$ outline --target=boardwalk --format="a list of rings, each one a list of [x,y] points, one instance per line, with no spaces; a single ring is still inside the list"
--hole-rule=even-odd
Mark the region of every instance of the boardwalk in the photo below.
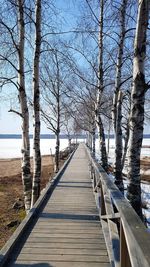
[[[80,144],[58,184],[43,209],[40,213],[34,226],[24,239],[16,251],[7,266],[20,267],[34,266],[53,267],[82,267],[86,266],[97,267],[106,267],[110,266],[103,234],[96,206],[89,174],[88,158],[85,151],[84,146]]]

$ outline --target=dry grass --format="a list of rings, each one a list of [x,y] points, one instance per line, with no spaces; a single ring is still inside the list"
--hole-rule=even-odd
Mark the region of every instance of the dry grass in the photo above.
[[[141,160],[141,179],[145,181],[150,182],[150,157],[143,157]]]
[[[2,247],[12,234],[13,232],[16,228],[16,226],[12,227],[9,228],[7,225],[9,222],[17,220],[21,222],[25,215],[25,213],[24,209],[17,210],[13,209],[13,204],[19,199],[23,200],[22,180],[21,179],[21,160],[19,159],[7,159],[5,160],[0,160],[0,248]],[[42,170],[41,189],[44,188],[47,183],[51,177],[52,177],[54,168],[53,167],[53,158],[49,156],[43,156],[42,159]]]

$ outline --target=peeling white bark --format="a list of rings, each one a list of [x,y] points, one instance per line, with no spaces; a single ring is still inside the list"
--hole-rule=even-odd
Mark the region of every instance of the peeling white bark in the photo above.
[[[124,189],[122,177],[122,148],[123,150],[122,143],[122,128],[121,130],[122,124],[121,126],[122,120],[122,107],[121,109],[122,101],[121,84],[122,74],[122,70],[123,54],[123,50],[125,39],[125,27],[126,9],[128,0],[122,0],[122,3],[120,13],[120,25],[121,23],[120,37],[118,49],[118,53],[116,71],[115,88],[113,102],[113,109],[112,116],[114,129],[115,137],[115,159],[114,168],[115,178],[115,182],[119,189],[123,192]]]
[[[126,127],[125,131],[124,146],[123,154],[122,161],[122,170],[124,168],[125,162],[126,157],[128,148],[129,134],[129,118],[128,118]]]
[[[100,2],[100,21],[99,40],[99,54],[98,73],[98,78],[97,95],[97,99],[95,107],[95,116],[96,124],[98,131],[99,142],[100,146],[101,154],[101,160],[103,168],[107,171],[108,169],[108,163],[106,149],[105,139],[105,135],[103,125],[100,114],[101,101],[104,87],[103,84],[103,19],[104,5],[104,1],[102,0]]]
[[[108,161],[106,147],[105,136],[103,124],[100,116],[99,119],[99,123],[98,134],[100,146],[101,158],[101,164],[105,171],[107,172],[108,170]]]
[[[60,146],[60,77],[59,64],[57,55],[57,51],[55,52],[55,56],[57,71],[57,76],[56,93],[56,102],[57,118],[56,135],[56,142],[55,159],[55,172],[58,172],[59,170],[59,162]]]
[[[31,198],[32,182],[30,170],[30,149],[29,128],[29,115],[27,101],[25,86],[24,65],[24,47],[25,35],[24,14],[24,1],[22,0],[18,0],[18,26],[19,32],[18,53],[18,74],[19,96],[21,110],[22,124],[22,151],[21,149],[22,155],[22,178],[24,195],[25,209],[27,213],[30,209],[31,203]]]
[[[121,29],[120,36],[118,51],[117,63],[116,67],[116,71],[115,88],[113,102],[112,119],[113,119],[114,131],[116,131],[116,124],[117,110],[117,106],[118,96],[121,84],[122,70],[123,54],[123,50],[125,39],[125,24],[126,12],[127,4],[128,0],[123,0],[122,2],[120,18]]]
[[[39,77],[39,71],[40,57],[41,37],[41,0],[36,0],[35,19],[35,29],[36,33],[35,34],[35,45],[34,58],[33,79],[33,110],[34,108],[33,115],[33,127],[34,131],[33,136],[33,175],[32,194],[32,201],[31,206],[33,206],[40,194],[40,188],[41,168],[41,163],[40,142],[40,98]]]
[[[92,150],[93,156],[95,159],[95,154],[96,140],[96,133],[95,129],[96,131],[95,127],[95,123],[94,122],[92,133]]]
[[[122,140],[122,123],[121,125],[122,119],[122,102],[123,94],[120,90],[118,96],[117,109],[116,126],[115,145],[116,143],[115,154],[115,163],[114,168],[115,180],[115,184],[118,186],[119,190],[123,192],[124,190],[124,188],[122,176],[122,147],[123,149]]]
[[[138,14],[136,30],[134,46],[133,74],[133,85],[131,95],[131,101],[130,124],[129,144],[128,163],[128,167],[129,169],[128,174],[129,184],[127,194],[128,199],[129,199],[131,204],[141,218],[142,217],[141,200],[140,175],[140,158],[141,150],[143,135],[144,113],[144,106],[146,89],[145,76],[145,70],[144,66],[146,54],[146,37],[148,22],[149,13],[150,5],[149,0],[139,0]]]

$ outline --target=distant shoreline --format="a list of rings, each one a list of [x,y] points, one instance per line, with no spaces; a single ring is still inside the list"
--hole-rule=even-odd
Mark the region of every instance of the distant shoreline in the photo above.
[[[21,134],[0,134],[0,139],[20,139],[22,138]],[[55,135],[53,134],[41,134],[41,139],[55,139]],[[81,139],[85,139],[86,137],[86,135],[71,135],[71,137],[70,135],[71,139],[77,139],[75,138]],[[61,134],[60,137],[60,139],[68,139],[68,136],[64,134]],[[30,139],[34,138],[33,137],[33,135],[30,135]]]
[[[21,134],[0,134],[0,139],[20,139],[22,138]],[[41,139],[55,139],[55,135],[53,134],[41,134]],[[86,135],[78,134],[76,135],[70,135],[71,139],[86,139],[87,137]],[[68,139],[68,136],[64,134],[60,134],[60,139]],[[150,134],[145,134],[144,133],[143,138],[148,139],[150,138]],[[110,136],[110,139],[114,139],[114,135],[112,133]],[[30,135],[30,139],[34,138],[33,137],[33,135]],[[105,137],[108,138],[108,136],[106,133]],[[98,136],[95,137],[98,138]]]
[[[19,157],[5,158],[0,158],[0,162],[6,162],[4,161],[9,162],[10,162],[18,160],[22,160],[22,158],[20,155]],[[52,154],[44,154],[46,155],[41,155],[41,158],[48,158],[46,157],[53,158],[54,156],[54,154],[50,155]],[[30,156],[30,160],[34,159],[33,158],[33,156]]]

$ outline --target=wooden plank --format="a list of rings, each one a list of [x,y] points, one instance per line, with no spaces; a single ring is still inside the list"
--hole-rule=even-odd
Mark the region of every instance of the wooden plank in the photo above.
[[[18,256],[18,260],[36,260],[37,262],[40,261],[45,261],[43,262],[51,261],[49,262],[58,261],[62,262],[64,261],[68,261],[73,262],[71,261],[78,262],[97,262],[101,263],[101,262],[105,263],[109,262],[108,257],[108,256],[86,255],[58,255],[40,254],[36,254],[30,253],[32,254],[21,254]]]
[[[88,262],[82,262],[78,261],[74,262],[75,261],[69,262],[57,262],[59,261],[48,262],[42,261],[44,262],[35,261],[31,260],[33,261],[24,261],[20,260],[22,261],[17,261],[16,264],[12,264],[11,267],[31,267],[32,265],[46,267],[110,267],[110,264],[108,263],[104,263]]]
[[[80,234],[80,235],[84,233],[85,234],[95,234],[96,236],[98,235],[102,235],[103,237],[103,234],[102,229],[94,229],[96,228],[87,229],[81,228],[83,229],[63,229],[61,226],[59,229],[55,228],[52,229],[49,227],[45,228],[34,228],[32,232],[33,233],[42,233],[49,234],[53,233],[58,234],[72,234],[70,233],[76,234]]]
[[[60,226],[58,225],[57,224],[55,228],[55,225],[53,225],[45,223],[46,224],[40,224],[35,226],[34,231],[38,231],[38,229],[51,231],[56,231],[54,230],[59,231],[59,230],[70,231],[78,231],[78,230],[80,231],[85,230],[83,231],[89,232],[93,230],[94,231],[98,233],[101,233],[102,231],[100,224],[98,227],[97,225],[93,226],[88,225],[84,227],[84,224],[83,226],[79,225],[67,225],[63,224],[62,226],[60,223]]]
[[[106,246],[105,243],[80,243],[76,242],[78,243],[60,242],[56,242],[56,239],[55,242],[37,242],[28,242],[24,244],[24,248],[31,248],[29,249],[36,248],[48,248],[50,249],[55,248],[59,249],[63,248],[74,249],[81,249],[79,248],[86,249],[91,249],[106,250]]]
[[[21,250],[21,254],[32,254],[49,255],[82,255],[87,255],[106,256],[107,254],[107,250],[94,249],[90,248],[89,249],[81,248],[80,249],[78,248],[59,248],[60,249],[54,248],[50,248],[52,249],[46,248],[37,248],[33,247],[35,248],[24,248]]]
[[[32,242],[33,244],[33,242],[37,243],[41,242],[42,243],[58,242],[62,243],[61,242],[69,243],[73,244],[71,243],[85,243],[94,244],[98,244],[102,243],[105,244],[105,242],[104,238],[100,239],[100,238],[95,239],[94,237],[94,239],[90,238],[82,238],[82,236],[79,237],[81,238],[61,238],[61,239],[58,237],[53,237],[55,238],[49,237],[29,237],[27,241],[28,242]]]
[[[51,222],[46,221],[42,221],[42,222],[37,223],[35,227],[35,229],[42,228],[48,228],[52,230],[55,229],[72,229],[76,230],[81,229],[85,229],[86,231],[86,229],[90,230],[91,229],[95,229],[101,231],[101,227],[100,222],[95,221],[97,222],[95,224],[93,223],[89,223],[91,222],[87,223],[83,222],[83,224],[79,222],[73,223],[75,222],[67,222],[69,223],[65,222],[66,223],[60,222],[55,222],[51,221]]]
[[[99,239],[104,240],[104,238],[102,234],[100,235],[92,233],[87,233],[89,234],[85,233],[80,234],[74,233],[76,234],[72,233],[73,234],[67,233],[62,234],[60,233],[45,233],[37,232],[39,233],[33,232],[32,232],[29,237],[32,236],[33,239],[35,237],[40,238],[58,238],[63,239],[67,238],[74,239],[78,239],[82,237],[82,239]]]

